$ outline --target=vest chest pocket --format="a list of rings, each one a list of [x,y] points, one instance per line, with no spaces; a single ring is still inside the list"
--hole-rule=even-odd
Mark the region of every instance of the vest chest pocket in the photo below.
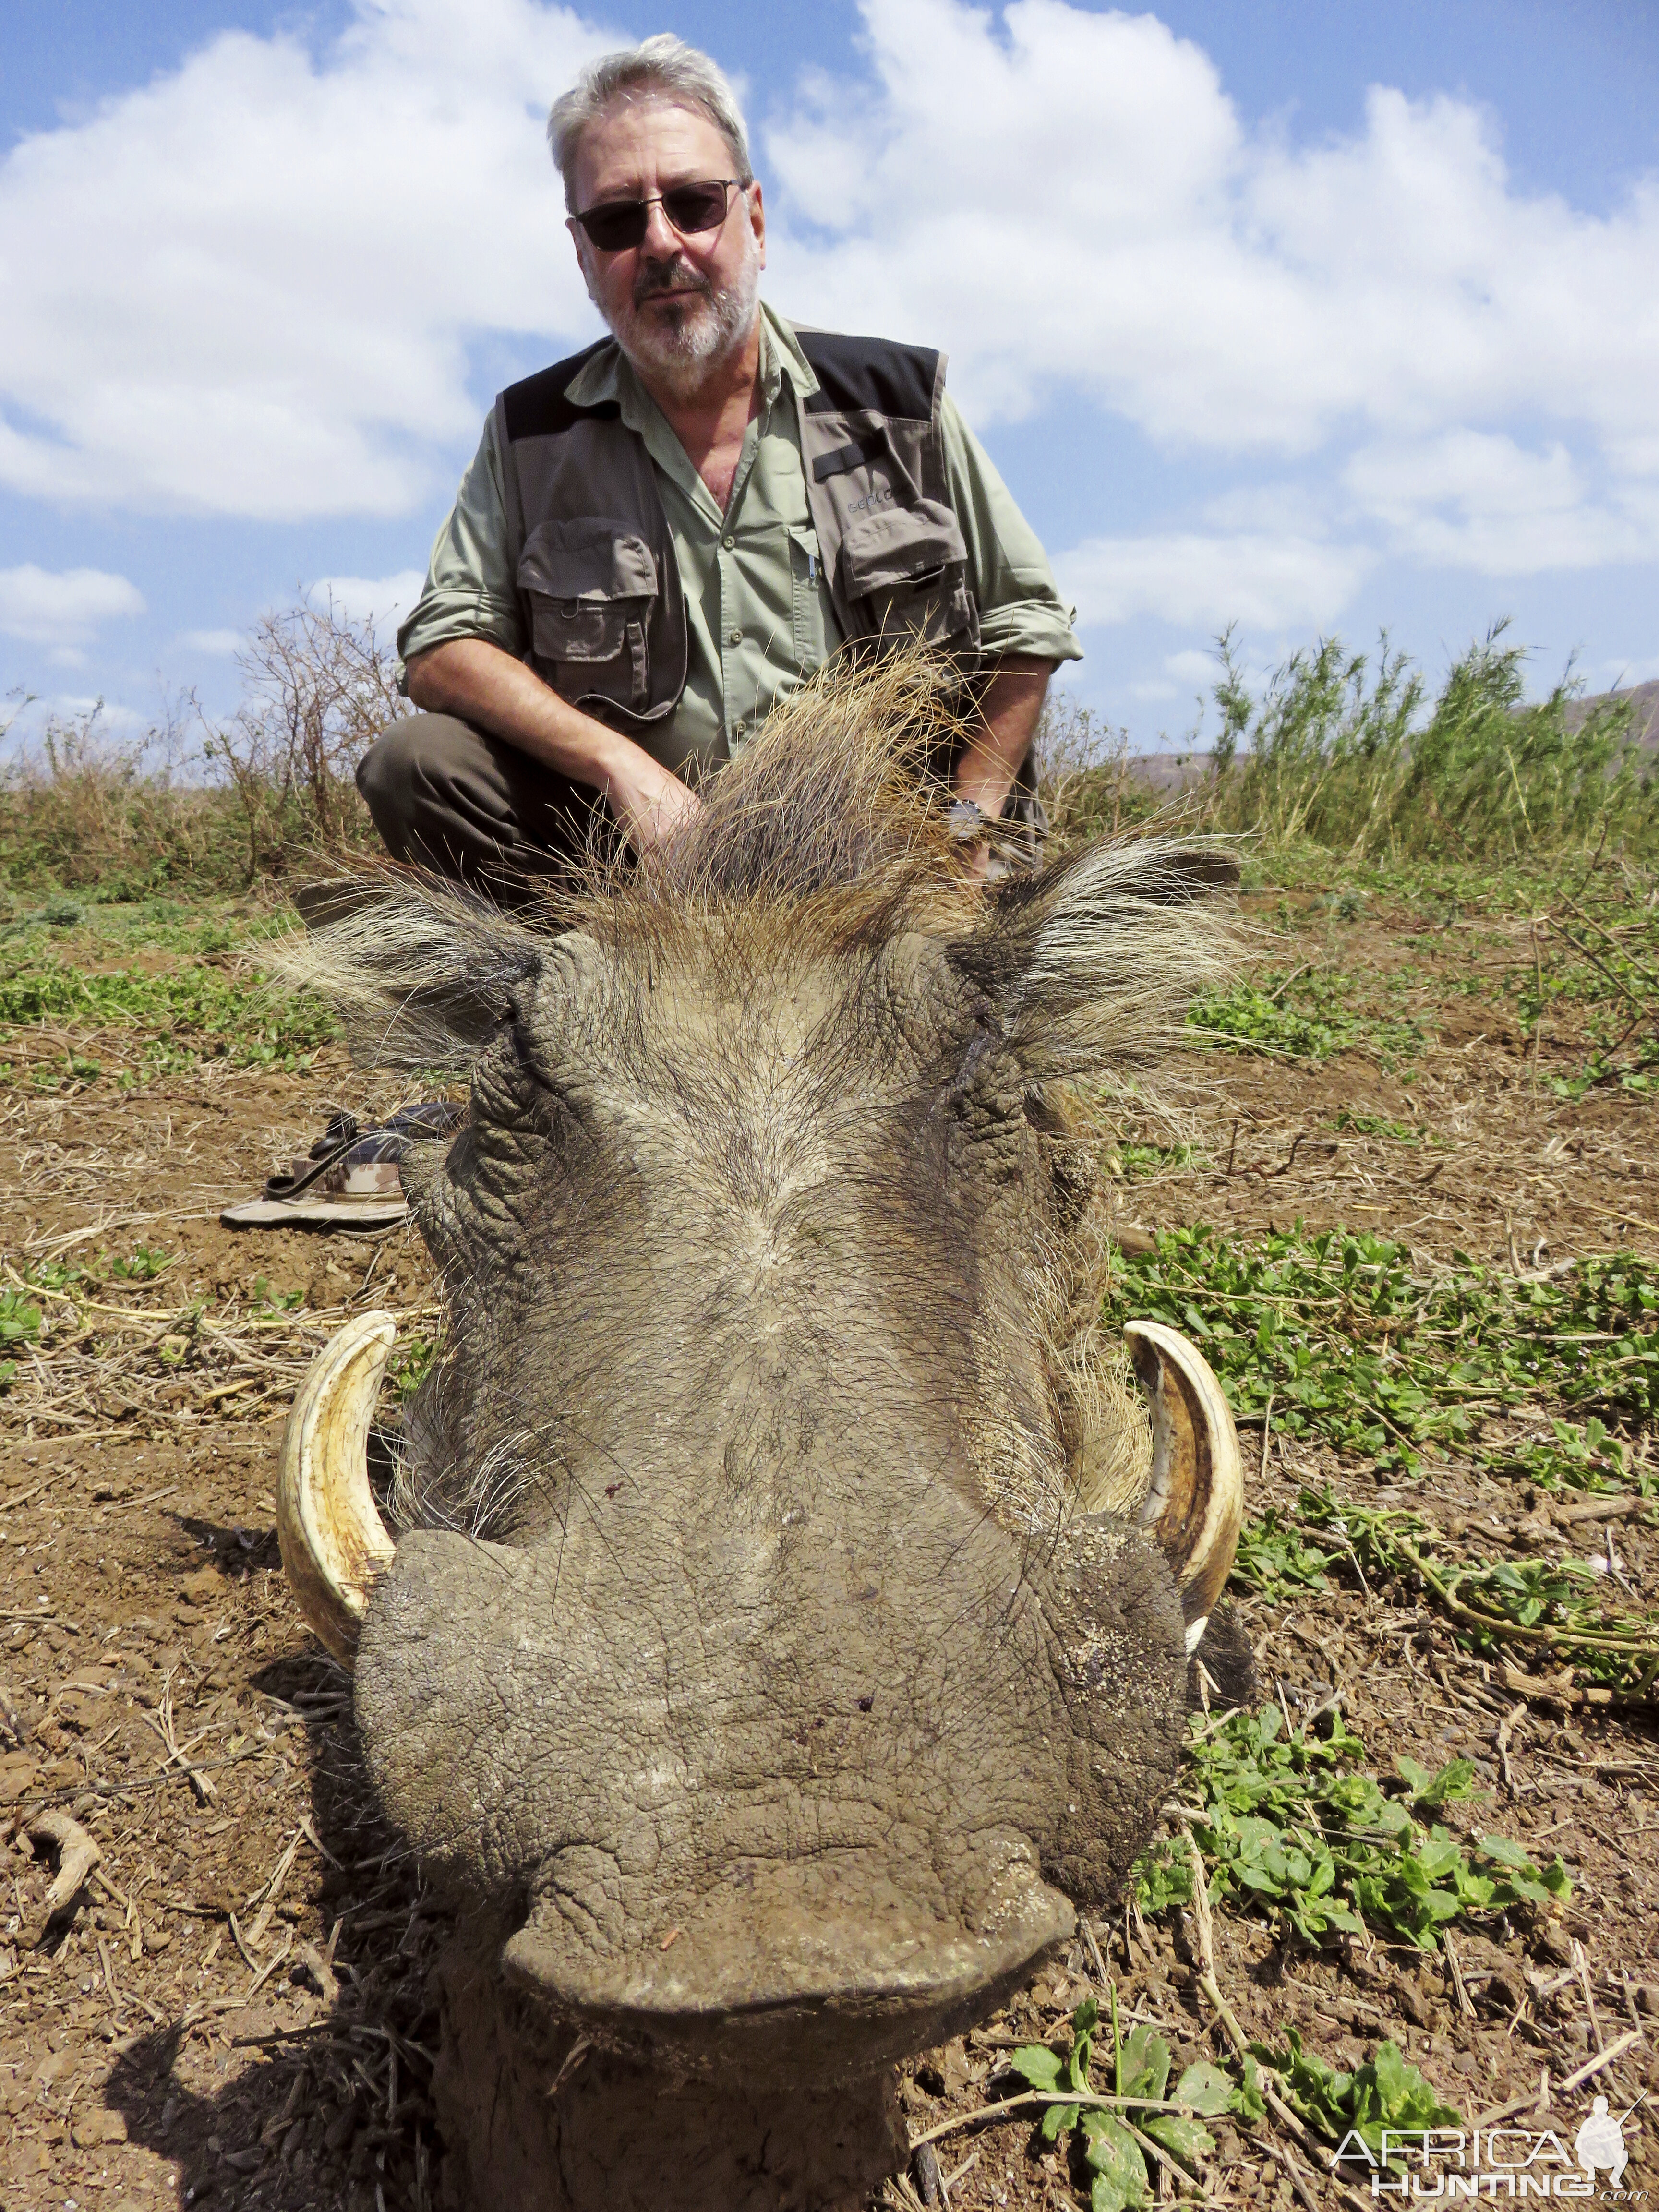
[[[843,532],[841,557],[845,592],[863,617],[863,632],[886,643],[909,641],[948,647],[953,653],[972,654],[979,648],[978,609],[967,581],[967,549],[955,514],[939,502],[921,499],[911,505],[885,504],[858,517]]]
[[[619,525],[594,517],[544,521],[527,538],[519,562],[518,582],[527,605],[533,659],[539,672],[572,702],[608,700],[639,714],[647,706],[650,690],[648,630],[659,593],[657,562],[644,540]]]

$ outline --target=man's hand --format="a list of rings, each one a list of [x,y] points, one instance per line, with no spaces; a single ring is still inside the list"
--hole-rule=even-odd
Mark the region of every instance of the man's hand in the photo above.
[[[668,836],[701,805],[685,784],[628,738],[570,705],[521,661],[484,639],[462,639],[446,641],[416,657],[408,665],[408,695],[422,711],[455,714],[580,783],[604,792],[635,849],[642,850]]]
[[[626,751],[613,763],[604,787],[616,817],[625,825],[631,845],[639,852],[672,835],[681,824],[700,811],[702,802],[682,780],[665,769],[631,741],[623,738],[617,741]]]

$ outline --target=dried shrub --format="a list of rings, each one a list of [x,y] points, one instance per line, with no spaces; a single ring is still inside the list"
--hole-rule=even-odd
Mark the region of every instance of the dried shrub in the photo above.
[[[355,784],[356,768],[382,729],[410,709],[396,690],[396,652],[380,641],[373,620],[354,621],[330,598],[320,606],[302,593],[293,606],[263,616],[235,659],[245,684],[244,702],[229,720],[215,724],[202,717],[204,757],[223,774],[240,805],[246,839],[248,876],[281,872],[294,854],[362,847],[373,829]]]
[[[204,889],[229,890],[246,879],[235,812],[227,793],[183,781],[183,750],[176,724],[151,730],[136,740],[119,741],[102,729],[100,708],[71,720],[53,718],[37,741],[13,755],[0,769],[0,880],[16,889],[52,884],[116,899],[140,897],[185,884]]]
[[[284,874],[304,857],[363,847],[373,839],[368,816],[355,788],[355,768],[380,731],[410,708],[396,690],[396,655],[369,622],[356,622],[331,599],[319,605],[302,592],[293,605],[263,616],[236,659],[245,687],[242,705],[227,720],[210,717],[191,694],[162,722],[133,740],[117,739],[104,725],[101,707],[74,719],[53,718],[38,739],[0,765],[0,881],[18,890],[55,885],[125,900],[187,885],[199,891],[244,889],[263,876]]]

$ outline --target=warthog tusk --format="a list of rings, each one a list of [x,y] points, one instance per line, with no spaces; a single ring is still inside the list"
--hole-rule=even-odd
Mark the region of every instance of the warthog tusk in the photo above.
[[[289,1416],[282,1449],[277,1501],[278,1536],[283,1565],[303,1617],[335,1657],[349,1667],[355,1655],[359,1630],[374,1577],[392,1559],[395,1547],[374,1502],[368,1475],[367,1440],[380,1381],[397,1334],[392,1315],[378,1310],[356,1317],[336,1334],[307,1370]]]
[[[1197,1349],[1176,1330],[1158,1322],[1133,1321],[1123,1330],[1135,1368],[1149,1397],[1153,1446],[1151,1484],[1139,1516],[1170,1557],[1182,1600],[1188,1654],[1195,1650],[1233,1564],[1243,1515],[1243,1489],[1242,1462],[1231,1413],[1213,1372]]]

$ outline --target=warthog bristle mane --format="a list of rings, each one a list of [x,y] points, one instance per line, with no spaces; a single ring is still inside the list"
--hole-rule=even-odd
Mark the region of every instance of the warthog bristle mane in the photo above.
[[[864,665],[838,661],[775,709],[749,748],[703,787],[700,809],[672,837],[638,858],[592,846],[584,866],[538,889],[530,904],[509,915],[474,892],[391,863],[368,863],[301,896],[308,927],[274,950],[274,965],[337,1007],[360,1064],[462,1067],[499,1023],[514,987],[537,974],[557,938],[574,931],[594,939],[622,968],[649,972],[697,945],[758,975],[793,952],[868,954],[909,928],[945,943],[959,974],[983,993],[1037,1083],[1144,1066],[1176,1040],[1190,995],[1228,969],[1235,939],[1228,901],[1212,896],[1236,881],[1237,866],[1224,848],[1200,840],[1142,836],[1085,848],[981,893],[971,885],[949,830],[938,770],[961,735],[948,668],[920,653]]]

